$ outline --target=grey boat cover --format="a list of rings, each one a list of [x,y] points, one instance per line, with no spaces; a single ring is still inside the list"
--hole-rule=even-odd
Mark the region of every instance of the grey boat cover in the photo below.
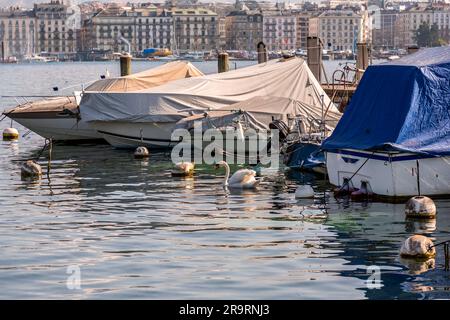
[[[81,116],[84,121],[115,121],[138,122],[173,122],[190,115],[224,107],[256,97],[263,96],[286,98],[298,101],[314,108],[321,108],[323,98],[324,105],[329,106],[330,112],[338,112],[315,78],[304,60],[300,58],[295,57],[287,59],[271,60],[266,63],[218,74],[176,80],[160,86],[140,91],[121,93],[104,92],[96,93],[85,93],[80,104]]]
[[[259,96],[238,103],[211,111],[207,111],[202,114],[187,117],[179,121],[176,126],[176,129],[184,129],[189,130],[193,129],[196,122],[201,121],[203,130],[212,129],[224,129],[235,124],[239,121],[244,127],[256,130],[269,130],[269,124],[274,120],[282,120],[287,124],[291,123],[292,128],[295,122],[289,120],[296,118],[303,120],[299,123],[301,132],[306,133],[320,131],[320,125],[318,121],[322,118],[322,109],[311,106],[302,102],[287,98],[268,96],[263,97]],[[342,115],[337,111],[326,110],[325,106],[324,111],[324,117],[327,131],[332,131]]]

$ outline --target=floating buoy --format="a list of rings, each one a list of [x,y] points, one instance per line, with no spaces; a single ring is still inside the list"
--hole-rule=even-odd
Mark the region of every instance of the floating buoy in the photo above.
[[[418,275],[422,273],[426,272],[435,268],[436,263],[434,258],[418,260],[405,258],[400,257],[399,262],[403,265],[409,269],[409,273],[414,275]]]
[[[172,171],[172,176],[188,176],[192,175],[194,171],[195,165],[193,162],[186,162],[182,161],[184,162],[178,163],[175,165],[176,169]]]
[[[141,159],[149,157],[149,152],[147,148],[145,147],[137,147],[134,153],[134,157],[138,159]]]
[[[405,206],[405,213],[408,218],[417,218],[430,219],[434,219],[436,215],[436,207],[433,200],[425,196],[415,196],[408,200]]]
[[[369,199],[373,197],[373,193],[369,183],[366,181],[361,181],[361,184],[360,189],[359,189],[355,191],[351,192],[351,199],[354,200],[365,200]]]
[[[21,169],[21,175],[23,179],[39,179],[42,175],[42,170],[40,165],[33,160],[29,160],[22,164]]]
[[[434,257],[436,253],[436,251],[432,240],[425,236],[421,235],[414,235],[405,240],[405,241],[402,245],[400,252],[400,256],[404,258],[427,259]]]
[[[17,129],[13,128],[5,128],[3,132],[3,140],[9,140],[7,141],[14,140],[15,140],[19,138],[19,133]]]
[[[309,185],[302,185],[298,187],[297,188],[295,192],[295,198],[313,198],[314,196],[314,192],[313,188]]]

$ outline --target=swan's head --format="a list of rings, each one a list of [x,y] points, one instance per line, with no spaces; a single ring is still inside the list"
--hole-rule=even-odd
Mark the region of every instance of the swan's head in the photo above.
[[[224,161],[220,161],[215,164],[215,169],[219,169],[218,168],[226,166],[226,162]]]

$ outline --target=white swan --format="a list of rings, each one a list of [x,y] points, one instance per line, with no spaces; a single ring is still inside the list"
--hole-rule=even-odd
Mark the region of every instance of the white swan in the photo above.
[[[247,189],[256,188],[259,184],[261,180],[256,180],[255,177],[256,173],[254,170],[246,169],[241,169],[237,171],[230,177],[230,168],[226,161],[221,161],[216,164],[216,168],[221,167],[225,167],[226,171],[226,175],[224,181],[224,187],[234,188]]]

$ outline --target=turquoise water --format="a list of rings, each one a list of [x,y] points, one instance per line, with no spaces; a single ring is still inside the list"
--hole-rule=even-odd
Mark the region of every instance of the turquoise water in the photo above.
[[[376,203],[351,203],[334,199],[328,192],[333,189],[321,176],[281,170],[267,174],[258,192],[226,193],[221,185],[224,173],[206,165],[199,165],[193,178],[172,178],[170,156],[164,153],[152,153],[148,160],[135,160],[130,152],[113,149],[107,145],[54,145],[51,172],[35,185],[20,179],[20,160],[37,156],[45,141],[33,132],[15,142],[0,142],[0,298],[102,299],[113,298],[176,299],[417,299],[450,298],[450,273],[443,271],[443,250],[439,247],[434,268],[419,274],[413,274],[397,256],[403,240],[413,233],[425,234],[437,242],[450,239],[450,199],[436,200],[438,216],[434,226],[405,221],[402,204]],[[95,63],[58,63],[50,65],[0,65],[0,95],[52,94],[52,86],[65,87],[96,79],[108,69],[112,76],[118,72],[117,62]],[[297,185],[311,182],[316,192],[316,199],[296,201],[293,194]],[[370,289],[367,285],[367,267],[373,265],[380,268],[381,289]],[[68,289],[68,268],[80,268],[80,289]],[[216,62],[196,64],[205,72],[216,72]],[[134,62],[136,72],[157,64],[152,62]],[[2,98],[0,109],[14,104],[14,100]],[[0,122],[0,130],[9,126],[9,120]],[[28,130],[14,124],[23,135]],[[41,164],[46,171],[46,158],[41,158]],[[238,62],[238,67],[252,62]]]

